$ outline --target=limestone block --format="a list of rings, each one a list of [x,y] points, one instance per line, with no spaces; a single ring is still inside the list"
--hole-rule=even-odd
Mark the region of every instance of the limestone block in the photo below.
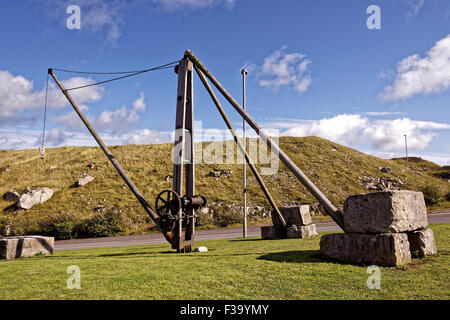
[[[286,229],[288,239],[297,238],[306,238],[316,236],[318,235],[315,224],[309,224],[311,225],[304,226],[298,225],[294,225]]]
[[[434,234],[432,229],[425,228],[427,229],[423,229],[410,232],[407,233],[411,252],[417,251],[419,256],[422,257],[428,255],[432,255],[437,254],[437,250],[434,238]]]
[[[54,245],[54,237],[32,236],[24,236],[22,237],[12,237],[0,238],[0,259],[4,259],[8,260],[18,258],[26,257],[30,257],[40,253],[43,254],[52,254]]]
[[[282,215],[286,222],[286,226],[299,225],[304,226],[310,224],[312,221],[310,211],[310,205],[302,205],[300,206],[296,206],[280,207],[279,209]],[[272,210],[272,221],[274,225],[281,225],[281,222],[277,214]]]
[[[411,253],[407,234],[403,233],[396,233],[374,234],[375,235],[365,234],[338,233],[340,234],[331,234],[323,235],[320,242],[320,252],[327,257],[343,262],[349,263],[370,265],[387,266],[395,266],[407,264],[411,262]]]
[[[416,230],[427,227],[428,223],[427,218],[427,213],[424,198],[422,192],[404,191],[385,191],[359,195],[354,195],[347,198],[344,204],[344,223],[345,231],[351,233],[396,233]]]

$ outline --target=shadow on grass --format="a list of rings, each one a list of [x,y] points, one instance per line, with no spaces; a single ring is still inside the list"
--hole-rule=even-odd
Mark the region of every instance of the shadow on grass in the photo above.
[[[6,213],[11,213],[17,210],[18,208],[17,209],[17,204],[15,203],[3,209],[3,212]]]
[[[325,258],[320,254],[319,250],[297,250],[295,251],[290,251],[271,253],[263,255],[257,259],[260,260],[265,260],[279,262],[301,263],[316,262],[329,262],[329,259]]]
[[[259,238],[254,238],[252,239],[229,239],[230,242],[256,242],[263,241],[263,239]]]

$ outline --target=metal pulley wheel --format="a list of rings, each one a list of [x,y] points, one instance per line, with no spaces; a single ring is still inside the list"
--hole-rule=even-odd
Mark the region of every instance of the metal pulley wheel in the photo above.
[[[155,202],[155,206],[156,212],[161,219],[161,224],[165,231],[170,231],[174,229],[179,216],[179,214],[182,209],[180,196],[175,192],[171,190],[163,190],[157,197]]]

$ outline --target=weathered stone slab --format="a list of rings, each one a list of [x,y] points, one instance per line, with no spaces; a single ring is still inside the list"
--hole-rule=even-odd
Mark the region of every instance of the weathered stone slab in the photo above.
[[[311,225],[304,226],[298,225],[294,225],[286,229],[287,237],[288,239],[299,238],[306,238],[316,236],[318,235],[315,224],[309,224]]]
[[[17,202],[17,206],[21,209],[27,210],[32,208],[34,205],[41,204],[45,202],[50,199],[53,195],[53,190],[49,188],[39,188],[35,190],[28,190],[27,188],[27,193],[23,194],[20,198],[18,204]]]
[[[269,240],[284,239],[286,238],[286,234],[285,230],[283,233],[283,228],[279,226],[265,226],[261,227],[261,238],[264,240]]]
[[[432,229],[425,228],[427,229],[423,229],[407,233],[411,252],[418,252],[419,258],[427,255],[432,255],[437,254],[437,250],[434,238],[434,234]]]
[[[95,178],[89,175],[86,175],[82,177],[77,180],[77,186],[79,187],[84,186],[91,182],[95,180]]]
[[[407,264],[411,262],[411,253],[407,234],[403,233],[390,233],[370,235],[364,234],[338,233],[340,234],[331,234],[323,235],[320,242],[320,251],[323,255],[342,262],[358,264],[385,266],[395,266]]]
[[[304,226],[310,224],[312,221],[310,213],[310,205],[302,205],[300,206],[296,206],[280,207],[279,209],[282,215],[286,222],[286,226],[299,225]],[[272,219],[273,225],[282,225],[280,220],[277,214],[272,210]]]
[[[54,237],[32,236],[24,236],[22,237],[14,237],[0,238],[0,259],[4,259],[8,260],[12,259],[25,257],[29,257],[33,256],[37,254],[52,254],[54,245]]]
[[[412,231],[423,228],[428,227],[427,214],[424,198],[422,192],[404,191],[385,191],[359,195],[354,195],[347,198],[344,204],[344,223],[345,231],[351,233],[394,233]]]

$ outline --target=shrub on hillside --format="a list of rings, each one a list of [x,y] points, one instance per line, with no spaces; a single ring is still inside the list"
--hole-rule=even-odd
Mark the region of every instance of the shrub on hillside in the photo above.
[[[47,217],[39,223],[40,230],[43,235],[55,237],[57,239],[71,239],[76,238],[79,228],[83,220],[77,214],[70,212],[66,212],[62,213],[58,213]]]
[[[444,192],[439,186],[433,185],[427,185],[420,188],[420,190],[424,195],[425,203],[428,205],[438,205],[443,201],[444,197]]]
[[[225,208],[218,208],[214,213],[214,214],[216,221],[217,226],[222,227],[226,227],[229,225],[237,224],[242,223],[242,213],[236,210],[233,210]]]
[[[79,235],[86,237],[103,237],[110,236],[121,233],[125,232],[130,224],[129,219],[121,212],[117,210],[112,210],[105,212],[100,212],[96,214],[90,218],[86,219],[79,227]]]
[[[213,226],[216,224],[216,220],[213,213],[208,212],[204,212],[206,211],[200,209],[196,214],[196,226]]]

